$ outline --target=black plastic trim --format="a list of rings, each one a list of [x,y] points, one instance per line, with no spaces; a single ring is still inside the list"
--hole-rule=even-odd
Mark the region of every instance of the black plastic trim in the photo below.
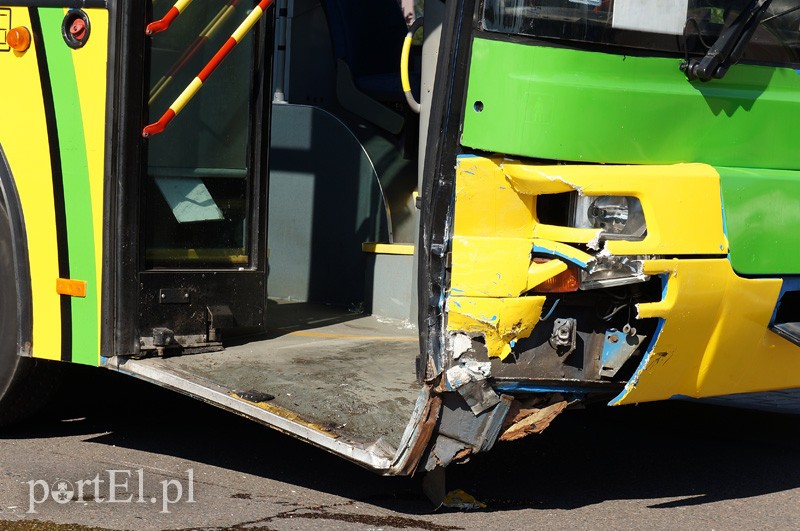
[[[470,57],[476,0],[447,0],[443,20],[453,22],[443,24],[432,100],[423,178],[419,262],[419,310],[418,321],[420,333],[421,352],[417,362],[417,376],[419,380],[431,379],[442,371],[446,362],[444,346],[445,310],[442,306],[449,279],[446,262],[451,236],[456,156],[461,152],[459,143]],[[433,375],[427,370],[431,360],[434,368]]]
[[[115,181],[116,141],[118,123],[116,115],[117,104],[116,97],[118,82],[117,70],[119,63],[116,52],[120,31],[119,14],[121,10],[117,1],[108,8],[108,40],[105,118],[105,138],[103,198],[102,237],[103,246],[102,253],[102,278],[100,328],[100,351],[102,356],[114,355],[115,345],[116,285],[115,272],[117,271],[115,227],[117,190]]]
[[[26,356],[31,356],[33,319],[31,277],[25,223],[20,200],[11,170],[1,144],[0,147],[0,200],[6,208],[12,233],[12,250],[14,258],[17,293],[18,329],[17,339],[18,345],[18,354]]]
[[[104,210],[103,326],[101,336],[102,352],[105,357],[126,354],[137,354],[139,350],[137,323],[139,295],[138,268],[139,246],[139,204],[140,200],[139,177],[145,153],[140,131],[143,125],[141,106],[144,99],[144,61],[146,13],[145,4],[137,2],[114,2],[110,8],[106,134],[107,141]]]

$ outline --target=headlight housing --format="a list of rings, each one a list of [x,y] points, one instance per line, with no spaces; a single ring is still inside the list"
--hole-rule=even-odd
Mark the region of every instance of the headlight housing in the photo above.
[[[650,277],[643,273],[643,261],[649,258],[645,256],[598,256],[595,262],[586,270],[581,270],[580,285],[580,290],[588,290],[612,287],[648,281]]]
[[[572,226],[578,228],[601,229],[600,240],[625,240],[638,241],[645,238],[647,230],[642,204],[638,198],[631,196],[590,196],[573,193],[570,201]],[[611,287],[647,281],[649,277],[642,272],[642,263],[647,257],[608,256],[600,253],[588,270],[581,270],[580,289],[587,290]]]
[[[642,205],[638,198],[630,196],[588,196],[575,193],[571,202],[571,217],[574,228],[594,228],[603,230],[601,238],[608,239],[641,240],[646,236],[646,225]]]

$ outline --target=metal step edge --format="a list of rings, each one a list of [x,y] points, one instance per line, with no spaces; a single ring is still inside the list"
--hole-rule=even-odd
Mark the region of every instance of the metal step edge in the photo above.
[[[361,466],[383,474],[392,475],[393,465],[397,465],[397,458],[387,456],[378,445],[369,446],[351,441],[339,435],[326,433],[259,407],[252,403],[230,396],[232,390],[184,372],[170,366],[163,360],[155,358],[140,360],[114,357],[107,359],[106,368],[136,377],[154,384],[197,398],[221,408],[250,418],[286,434],[308,442],[318,447],[347,459]]]

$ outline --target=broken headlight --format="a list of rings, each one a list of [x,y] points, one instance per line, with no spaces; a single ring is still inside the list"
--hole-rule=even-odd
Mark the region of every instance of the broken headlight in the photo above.
[[[573,226],[579,228],[594,228],[602,230],[602,239],[608,239],[642,240],[646,233],[646,225],[642,205],[638,198],[630,196],[592,196],[580,195],[576,193],[573,197],[571,203],[572,218]]]
[[[643,273],[643,261],[649,257],[608,256],[601,253],[596,258],[589,268],[581,271],[580,284],[580,290],[586,290],[611,287],[647,281],[650,277]]]

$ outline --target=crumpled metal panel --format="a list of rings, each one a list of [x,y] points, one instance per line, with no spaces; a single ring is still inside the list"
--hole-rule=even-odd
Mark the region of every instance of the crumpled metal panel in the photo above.
[[[510,354],[516,341],[528,337],[539,321],[544,297],[525,296],[529,291],[565,270],[568,263],[587,270],[601,257],[620,255],[698,254],[719,255],[727,252],[728,244],[724,233],[718,174],[712,167],[701,164],[681,164],[665,166],[532,165],[510,160],[465,156],[457,160],[451,284],[447,299],[447,331],[484,337],[489,356],[504,359]],[[617,195],[635,197],[641,201],[647,225],[647,235],[640,241],[610,240],[601,242],[599,229],[579,229],[540,223],[536,212],[536,196],[574,191],[588,196]],[[544,265],[532,262],[532,253],[552,256]],[[580,244],[596,253],[587,253],[575,245]]]
[[[442,407],[437,436],[427,454],[425,468],[428,472],[439,466],[443,468],[455,460],[463,460],[473,453],[489,451],[498,438],[513,398],[507,395],[502,395],[497,405],[477,415],[468,407],[459,394],[448,393],[442,396]]]
[[[490,356],[504,358],[510,354],[512,349],[511,345],[517,340],[529,337],[540,316],[545,299],[542,295],[529,297],[507,298],[451,297],[448,302],[448,330],[483,335]]]

